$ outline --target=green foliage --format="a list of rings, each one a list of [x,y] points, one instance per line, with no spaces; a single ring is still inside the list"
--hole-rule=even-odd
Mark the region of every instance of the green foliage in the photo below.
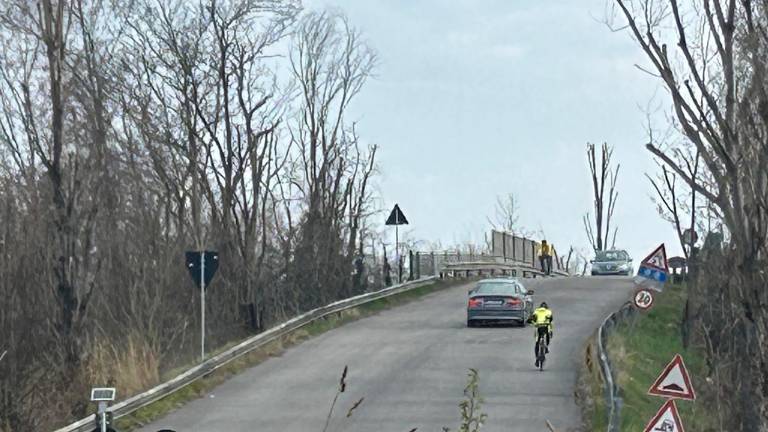
[[[464,399],[459,405],[461,417],[461,423],[458,430],[460,432],[478,432],[482,427],[487,419],[487,415],[481,411],[481,407],[484,401],[479,392],[479,372],[475,369],[469,369],[468,378],[468,382],[464,390]],[[449,428],[443,426],[443,432],[450,432]]]
[[[608,349],[617,378],[623,400],[620,431],[631,431],[642,430],[665,401],[661,398],[647,395],[648,390],[666,365],[678,353],[682,355],[693,380],[693,385],[699,397],[695,402],[681,401],[677,403],[685,429],[703,431],[716,430],[712,411],[707,402],[707,395],[711,389],[705,379],[706,367],[704,352],[698,347],[684,348],[682,343],[681,318],[686,298],[685,286],[673,285],[655,296],[654,307],[646,314],[638,315],[619,326],[616,332],[609,336]]]
[[[477,369],[470,369],[468,383],[464,390],[465,400],[459,404],[461,412],[462,421],[459,432],[478,432],[487,418],[487,415],[481,411],[481,406],[484,401],[479,394],[479,377]]]

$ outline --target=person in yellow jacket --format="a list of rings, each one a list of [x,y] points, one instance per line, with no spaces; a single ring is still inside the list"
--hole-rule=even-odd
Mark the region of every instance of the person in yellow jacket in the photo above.
[[[543,272],[547,275],[551,275],[552,261],[552,257],[554,249],[552,245],[548,244],[547,240],[542,240],[539,249],[539,258],[541,265],[542,272]]]
[[[553,314],[546,302],[542,302],[539,308],[535,309],[531,316],[527,320],[535,326],[535,339],[538,345],[539,340],[546,340],[547,352],[549,352],[548,347],[553,336]],[[534,348],[534,352],[536,355],[536,345]]]

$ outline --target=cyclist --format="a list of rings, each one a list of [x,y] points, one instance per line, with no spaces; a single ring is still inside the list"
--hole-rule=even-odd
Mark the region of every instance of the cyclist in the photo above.
[[[537,355],[537,351],[536,349],[540,340],[546,339],[547,353],[549,352],[548,348],[550,341],[553,336],[553,314],[546,302],[542,302],[539,308],[537,308],[529,318],[529,322],[533,323],[536,328],[535,335],[536,344],[534,348],[535,355]]]
[[[547,275],[551,275],[552,261],[552,256],[554,248],[552,245],[548,244],[547,240],[542,240],[538,248],[539,258],[542,272]]]

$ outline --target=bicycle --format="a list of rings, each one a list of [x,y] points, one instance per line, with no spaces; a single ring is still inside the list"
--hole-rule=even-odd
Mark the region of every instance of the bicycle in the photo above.
[[[536,357],[535,366],[539,368],[540,371],[542,371],[546,360],[546,355],[548,351],[548,348],[545,337],[547,336],[549,331],[547,326],[537,327],[537,338],[535,346],[535,353]]]

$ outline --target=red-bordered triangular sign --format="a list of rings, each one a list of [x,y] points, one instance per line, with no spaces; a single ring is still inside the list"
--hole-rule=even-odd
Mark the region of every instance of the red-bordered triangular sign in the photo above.
[[[644,430],[644,432],[685,432],[674,400],[668,400],[661,408],[654,417],[648,424]]]
[[[642,261],[641,265],[650,267],[669,273],[667,262],[667,257],[665,247],[663,243],[658,247],[649,255]]]
[[[651,395],[689,400],[695,400],[696,396],[686,367],[681,356],[678,353],[666,367],[649,390],[647,394]]]

